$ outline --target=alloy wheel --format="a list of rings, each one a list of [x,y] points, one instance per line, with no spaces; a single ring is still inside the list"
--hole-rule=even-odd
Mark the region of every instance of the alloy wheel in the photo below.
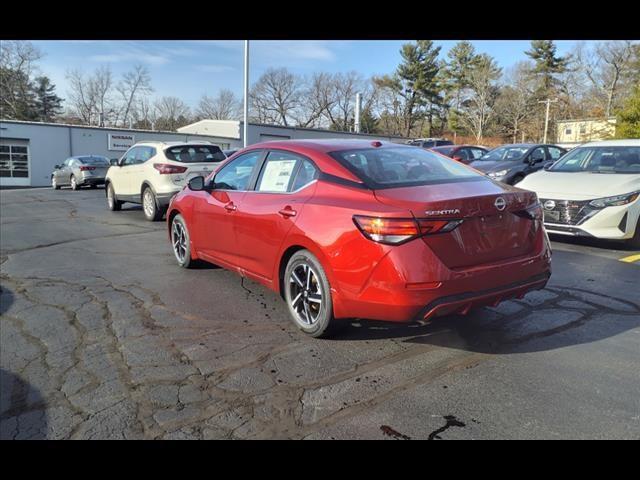
[[[109,207],[110,208],[112,209],[114,205],[114,201],[113,190],[111,186],[109,186],[107,190],[107,199]]]
[[[71,179],[71,187],[74,191],[75,190],[77,189],[77,185],[76,180],[74,176],[72,176]]]
[[[174,253],[179,263],[183,263],[185,259],[187,250],[187,242],[185,229],[181,222],[174,220],[172,223],[172,241]]]
[[[151,219],[154,215],[155,206],[155,202],[151,191],[148,187],[144,192],[143,201],[143,207],[145,214]]]
[[[52,180],[51,185],[53,189],[56,189],[57,185],[57,181],[55,177],[52,177]]]
[[[297,320],[303,325],[307,326],[314,325],[318,320],[322,314],[323,302],[323,294],[322,287],[318,275],[310,265],[306,263],[302,263],[293,268],[289,280],[289,285],[290,303]]]

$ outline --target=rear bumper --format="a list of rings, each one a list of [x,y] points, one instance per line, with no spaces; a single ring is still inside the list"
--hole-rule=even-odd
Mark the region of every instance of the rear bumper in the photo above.
[[[81,185],[104,185],[105,183],[105,177],[103,176],[83,176],[81,179]]]
[[[543,289],[550,278],[550,271],[534,276],[524,281],[505,286],[478,292],[472,292],[461,294],[442,297],[425,306],[416,316],[415,320],[421,320],[439,316],[455,314],[466,314],[473,308],[484,306],[496,306],[503,301],[513,298],[521,298],[530,291]]]

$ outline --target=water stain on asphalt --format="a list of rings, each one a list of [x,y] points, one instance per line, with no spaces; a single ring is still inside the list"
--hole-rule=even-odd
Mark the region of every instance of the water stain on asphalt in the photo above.
[[[452,427],[458,427],[462,428],[466,427],[466,424],[458,419],[452,415],[448,415],[443,417],[446,421],[446,424],[442,427],[434,431],[428,436],[428,440],[443,439],[439,435],[445,431]]]

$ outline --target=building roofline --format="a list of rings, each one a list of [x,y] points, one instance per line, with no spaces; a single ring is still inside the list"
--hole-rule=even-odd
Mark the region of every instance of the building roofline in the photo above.
[[[64,123],[45,122],[29,121],[9,119],[0,119],[0,123],[12,123],[30,125],[46,126],[88,129],[95,129],[107,131],[127,132],[144,133],[180,135],[219,138],[223,139],[236,140],[235,138],[208,134],[197,134],[174,131],[156,130],[136,129],[109,127],[104,127],[85,125],[68,124]]]
[[[557,120],[556,123],[563,123],[576,122],[597,121],[607,121],[616,120],[616,116],[609,116],[611,117],[601,118],[583,118],[573,119]]]

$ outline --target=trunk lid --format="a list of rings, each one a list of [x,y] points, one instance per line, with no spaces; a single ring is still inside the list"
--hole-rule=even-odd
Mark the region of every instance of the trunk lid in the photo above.
[[[187,184],[190,179],[198,176],[202,176],[206,178],[208,175],[218,167],[219,163],[210,162],[198,163],[181,163],[175,162],[175,166],[186,167],[188,168],[184,173],[174,174],[171,175],[173,183],[177,185],[184,186]]]
[[[425,236],[421,238],[445,264],[451,269],[464,268],[519,257],[532,252],[535,248],[538,231],[533,220],[514,214],[533,204],[536,198],[534,193],[483,179],[482,181],[465,182],[375,190],[375,196],[380,202],[409,210],[415,217],[439,219],[445,218],[465,220],[455,230],[446,233]],[[500,202],[499,198],[504,199],[504,209],[499,210]]]

